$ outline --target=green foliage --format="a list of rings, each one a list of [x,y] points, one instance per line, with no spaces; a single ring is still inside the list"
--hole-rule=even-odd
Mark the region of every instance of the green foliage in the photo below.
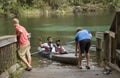
[[[61,7],[64,2],[64,4],[68,4],[68,3],[72,5],[76,5],[75,6],[79,5],[83,3],[83,4],[92,3],[103,3],[105,5],[114,4],[112,5],[116,6],[120,5],[120,0],[0,0],[0,4],[5,5],[5,6],[11,3],[12,2],[16,2],[16,3],[21,5],[22,6],[27,6],[25,5],[32,6],[34,5],[36,7],[41,7],[42,5],[46,5],[46,4],[53,8],[54,9],[58,9],[58,7]]]
[[[21,8],[18,4],[14,4],[14,3],[10,5],[10,7],[9,12],[14,14],[18,16],[19,16],[21,12]]]
[[[43,8],[45,4],[44,0],[33,0],[32,3],[33,6],[39,8]]]
[[[20,12],[20,8],[19,5],[18,5],[16,0],[3,0],[2,2],[1,0],[1,5],[2,3],[1,8],[4,12],[4,14],[9,15],[11,13],[18,16]]]
[[[97,6],[100,8],[109,10],[111,12],[115,11],[116,9],[119,10],[120,8],[120,0],[0,0],[0,9],[1,7],[0,13],[3,13],[4,11],[5,14],[10,13],[12,13],[16,15],[19,15],[21,11],[21,9],[28,9],[32,7],[33,8],[35,8],[40,9],[40,8],[44,10],[48,8],[50,9],[51,8],[55,10],[65,10],[67,6],[68,7],[80,6],[84,8],[83,6],[86,6],[87,4],[92,5],[98,4],[99,6],[99,4],[103,6],[101,7]]]
[[[21,4],[19,5],[24,6],[26,4],[26,0],[17,0],[18,4]]]
[[[82,0],[82,2],[86,4],[86,3],[90,3],[92,0]]]
[[[113,12],[119,7],[120,8],[119,4],[120,6],[120,0],[102,0],[103,5],[107,7],[106,8],[111,12]]]
[[[44,0],[45,2],[49,4],[52,8],[53,9],[57,9],[65,2],[67,1],[65,0]]]
[[[73,2],[75,6],[80,5],[80,3],[84,2],[81,0],[72,0],[75,2]]]

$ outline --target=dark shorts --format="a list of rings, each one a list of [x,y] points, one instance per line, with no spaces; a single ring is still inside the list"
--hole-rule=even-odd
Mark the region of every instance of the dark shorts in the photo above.
[[[83,39],[85,40],[81,40],[79,43],[80,47],[80,53],[85,53],[83,52],[88,53],[91,43],[91,40],[89,39]]]

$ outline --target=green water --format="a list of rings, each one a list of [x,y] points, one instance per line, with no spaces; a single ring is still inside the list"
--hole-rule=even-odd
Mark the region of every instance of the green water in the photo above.
[[[20,20],[21,25],[23,25],[28,31],[29,32],[32,34],[31,43],[32,49],[30,50],[35,51],[37,50],[38,43],[39,41],[38,42],[38,38],[40,35],[43,39],[43,42],[46,42],[46,38],[49,36],[52,36],[54,41],[57,39],[61,39],[62,43],[64,44],[66,42],[73,41],[74,39],[75,32],[76,28],[80,26],[86,29],[89,29],[92,33],[94,37],[93,37],[92,41],[95,42],[95,33],[98,31],[105,31],[109,30],[109,28],[113,19],[113,15],[111,14],[103,14],[105,15],[89,16],[60,16],[58,17],[54,16],[46,17],[42,16],[44,17],[32,18],[19,18]],[[0,18],[0,36],[12,34],[14,34],[15,30],[14,32],[14,27],[12,26],[11,19],[7,18]]]

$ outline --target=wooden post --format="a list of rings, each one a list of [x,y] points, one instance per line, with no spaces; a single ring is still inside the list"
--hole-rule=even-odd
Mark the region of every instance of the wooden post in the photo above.
[[[111,63],[115,64],[116,58],[116,42],[115,37],[111,37]]]
[[[103,32],[97,32],[96,35],[96,53],[97,59],[96,57],[98,64],[98,65],[102,66],[102,62],[103,58],[102,59],[103,54],[102,56],[103,52]]]
[[[107,33],[104,33],[104,56],[105,60],[108,60],[106,61],[111,62],[111,38],[109,34],[109,32],[105,32]]]
[[[102,45],[102,40],[98,38],[97,37],[96,47],[96,51],[97,59],[96,57],[98,64],[99,65],[101,66],[102,57],[101,57]]]

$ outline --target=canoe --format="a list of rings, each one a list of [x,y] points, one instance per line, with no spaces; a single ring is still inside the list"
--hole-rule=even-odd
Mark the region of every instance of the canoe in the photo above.
[[[40,56],[50,59],[54,61],[56,61],[67,64],[77,65],[78,63],[78,61],[74,53],[62,54],[52,54],[48,56],[47,54],[47,56],[45,55],[41,52],[35,52],[40,54]]]
[[[55,61],[57,61],[63,63],[77,65],[78,63],[78,61],[75,55],[75,52],[74,51],[70,52],[67,54],[55,54],[51,53],[47,55],[48,54],[43,54],[46,52],[41,52],[41,48],[38,47],[38,51],[40,52],[35,52],[41,54],[39,55],[46,58],[51,59]]]
[[[78,61],[74,53],[70,53],[68,54],[53,54],[52,56],[52,60],[61,62],[62,63],[70,64],[77,65],[78,63]]]

